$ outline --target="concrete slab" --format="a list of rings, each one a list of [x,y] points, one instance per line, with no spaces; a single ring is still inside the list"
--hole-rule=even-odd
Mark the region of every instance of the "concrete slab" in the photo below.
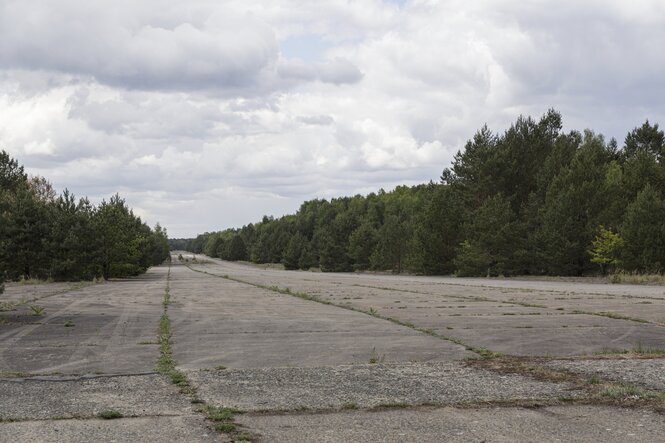
[[[600,313],[607,313],[616,314],[665,325],[665,301],[649,299],[634,298],[598,297],[591,297],[566,300],[563,304],[558,300],[544,300],[539,303],[553,307],[565,306],[565,310],[570,311],[576,310]]]
[[[304,408],[316,410],[337,409],[350,405],[366,408],[389,404],[419,405],[428,403],[447,404],[469,401],[490,401],[566,397],[581,394],[567,384],[554,384],[535,381],[518,375],[500,375],[469,367],[459,363],[412,363],[408,364],[388,364],[333,366],[313,368],[268,368],[207,371],[188,371],[188,375],[205,401],[220,406],[237,408],[246,411],[283,410],[298,410]]]
[[[41,379],[37,378],[19,379],[0,379],[0,418],[5,421],[10,420],[36,420],[71,418],[88,418],[106,410],[115,410],[126,416],[175,415],[184,413],[191,414],[194,409],[185,396],[180,395],[178,390],[167,377],[159,375],[144,375],[142,376],[126,376],[83,378],[59,378]]]
[[[459,339],[470,346],[481,347],[514,355],[565,356],[596,353],[609,348],[631,348],[641,345],[659,347],[665,342],[665,328],[659,325],[641,323],[629,320],[582,314],[572,315],[574,311],[608,312],[658,322],[665,321],[665,311],[658,308],[665,305],[665,287],[603,284],[571,281],[510,280],[488,279],[466,279],[365,274],[335,274],[282,271],[213,260],[209,264],[198,267],[207,272],[239,278],[257,284],[278,286],[317,295],[321,298],[336,304],[365,310],[374,309],[381,315],[410,323],[421,329],[434,329],[442,335]],[[518,305],[520,303],[540,305],[544,307]]]
[[[65,442],[139,442],[152,443],[175,442],[220,442],[220,436],[213,431],[207,428],[203,418],[199,416],[178,416],[176,417],[146,417],[126,418],[111,420],[74,420],[32,421],[9,423],[0,423],[0,441],[23,442],[27,443],[40,442],[60,443]]]
[[[623,443],[628,442],[661,442],[665,431],[665,420],[662,415],[643,410],[632,410],[595,406],[567,406],[532,409],[516,408],[484,408],[475,410],[448,408],[421,408],[405,410],[389,410],[377,412],[342,412],[326,414],[298,415],[244,415],[239,417],[239,421],[261,435],[260,442],[330,442],[351,441],[374,442],[403,442],[407,441],[428,442],[538,442],[588,442],[595,441]]]
[[[149,270],[145,275],[132,279],[113,281],[43,298],[39,303],[45,310],[45,316],[23,316],[18,321],[10,319],[0,326],[0,371],[15,371],[39,374],[55,372],[67,374],[98,373],[141,372],[152,371],[159,355],[155,344],[158,324],[166,281],[167,267],[157,267]]]
[[[424,318],[420,321],[427,327],[437,328],[450,327],[456,329],[547,329],[553,334],[560,332],[559,329],[574,328],[606,328],[642,326],[638,324],[631,324],[626,322],[605,317],[582,314],[550,313],[543,315],[517,315],[510,313],[500,313],[496,315],[474,316],[458,316],[441,314],[428,318]],[[532,331],[522,331],[519,333],[528,333]]]
[[[34,284],[24,284],[13,282],[5,282],[5,289],[4,293],[0,295],[0,310],[4,307],[9,307],[8,304],[20,305],[20,304],[37,302],[40,299],[67,292],[82,285],[79,283],[64,282],[52,283],[42,282]]]
[[[622,324],[611,327],[584,327],[551,329],[537,328],[522,329],[514,328],[486,328],[468,329],[438,330],[441,334],[459,339],[466,343],[511,355],[522,356],[563,356],[586,355],[604,351],[608,349],[631,349],[641,345],[656,348],[661,348],[665,338],[665,329],[653,325],[629,324]]]
[[[385,355],[385,361],[448,361],[473,355],[459,345],[430,336],[412,329],[356,312],[309,301],[217,277],[194,272],[183,266],[172,266],[171,275],[169,315],[174,333],[172,339],[174,356],[181,368],[202,368],[220,365],[237,368],[283,366],[317,366],[334,364],[367,363],[374,353]]]

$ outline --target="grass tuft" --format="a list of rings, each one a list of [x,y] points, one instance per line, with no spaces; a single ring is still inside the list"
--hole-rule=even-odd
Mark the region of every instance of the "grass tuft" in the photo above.
[[[375,348],[372,348],[372,350],[370,354],[369,363],[372,364],[376,364],[383,363],[385,359],[385,354],[380,354],[380,355],[377,353]]]
[[[30,305],[31,315],[36,316],[41,316],[45,314],[45,308],[41,306],[37,305],[32,305],[31,307]]]
[[[233,423],[229,422],[225,422],[223,423],[219,423],[215,425],[215,429],[220,432],[226,433],[230,433],[235,431],[237,426]]]
[[[377,406],[377,408],[396,409],[401,409],[408,408],[410,405],[408,403],[402,402],[385,402],[387,403],[382,403]]]
[[[645,389],[631,385],[620,385],[616,386],[610,386],[601,391],[599,395],[602,397],[613,399],[629,399],[652,400],[665,400],[665,393]]]
[[[254,437],[250,434],[245,432],[242,432],[234,434],[234,438],[236,443],[246,442],[250,442],[254,441]]]
[[[23,378],[28,377],[31,375],[30,374],[22,372],[14,371],[0,371],[0,377],[9,378]]]
[[[123,414],[116,410],[106,410],[97,414],[98,417],[102,419],[108,420],[113,419],[118,419],[123,417]]]

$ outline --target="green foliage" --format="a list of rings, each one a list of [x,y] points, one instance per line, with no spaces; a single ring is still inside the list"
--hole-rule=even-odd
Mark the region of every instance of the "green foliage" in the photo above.
[[[540,119],[520,116],[504,133],[495,133],[486,126],[480,129],[454,157],[452,164],[441,174],[441,182],[408,187],[399,186],[393,190],[328,200],[317,199],[304,202],[296,214],[275,218],[266,216],[260,221],[242,228],[202,234],[193,239],[169,240],[170,248],[209,253],[231,260],[249,259],[257,263],[283,263],[286,269],[318,267],[323,271],[379,270],[383,271],[486,276],[530,274],[581,275],[620,267],[627,272],[660,272],[665,264],[665,200],[665,133],[647,121],[627,134],[622,150],[617,143],[591,131],[563,133],[561,114],[549,109]],[[244,254],[232,254],[230,245],[235,242]]]
[[[417,214],[417,218],[414,223],[414,248],[412,258],[413,270],[426,274],[449,274],[455,271],[454,261],[460,244],[462,242],[461,231],[464,213],[462,203],[459,195],[453,192],[450,186],[437,185],[430,183],[424,201],[424,209]]]
[[[123,414],[118,411],[114,410],[106,410],[97,414],[98,417],[105,420],[118,419],[123,417]]]
[[[625,247],[623,252],[624,268],[630,270],[637,270],[643,272],[661,272],[665,264],[665,222],[665,202],[659,192],[650,185],[646,185],[633,201],[628,205],[620,232],[625,241]]]
[[[283,263],[285,269],[290,270],[299,269],[300,265],[299,264],[300,260],[306,241],[305,237],[301,233],[297,233],[292,236],[288,244],[283,256]]]
[[[370,266],[370,260],[372,252],[375,250],[377,244],[378,232],[370,222],[364,222],[349,235],[349,245],[348,252],[349,256],[353,261],[353,268],[356,270],[367,270]]]
[[[628,133],[625,140],[624,154],[628,157],[634,156],[640,153],[645,153],[659,161],[663,161],[665,154],[665,133],[659,129],[659,124],[651,125],[648,120],[641,126]]]
[[[599,233],[592,242],[592,248],[588,251],[591,257],[591,262],[601,265],[601,270],[605,273],[609,267],[616,267],[621,265],[620,254],[623,252],[624,242],[620,235],[600,226],[599,229]]]
[[[517,264],[513,256],[520,242],[519,227],[516,222],[509,201],[499,194],[487,199],[472,215],[470,221],[465,224],[463,229],[468,238],[462,245],[460,253],[456,262],[458,267],[458,274],[465,275],[482,275],[486,273],[488,276],[505,275],[514,273],[518,271]]]
[[[473,244],[466,239],[460,246],[459,252],[454,262],[456,267],[456,275],[461,277],[472,276],[481,276],[490,275],[492,259],[487,252],[483,251],[478,245]]]
[[[163,262],[169,256],[167,232],[158,225],[152,230],[133,214],[122,199],[117,195],[95,207],[85,198],[76,201],[73,195],[66,190],[58,197],[48,181],[42,177],[27,178],[21,166],[4,151],[0,151],[0,248],[0,286],[4,279],[23,280],[37,279],[70,280],[91,280],[98,277],[123,277],[143,272],[150,266]]]
[[[45,314],[45,308],[41,306],[37,305],[32,305],[31,307],[30,305],[31,314],[35,316],[41,316]]]

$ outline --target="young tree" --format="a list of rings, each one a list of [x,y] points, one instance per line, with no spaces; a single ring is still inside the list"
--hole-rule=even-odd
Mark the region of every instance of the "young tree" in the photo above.
[[[599,265],[603,274],[613,268],[620,266],[622,262],[619,258],[623,251],[624,242],[620,235],[600,225],[598,234],[592,242],[592,246],[588,252],[591,257],[591,262],[595,263]]]

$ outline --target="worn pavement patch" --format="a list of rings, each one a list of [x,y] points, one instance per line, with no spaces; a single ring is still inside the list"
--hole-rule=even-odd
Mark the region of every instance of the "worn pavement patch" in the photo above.
[[[615,442],[661,442],[665,431],[665,420],[658,414],[643,410],[632,410],[600,406],[555,406],[530,409],[512,407],[471,409],[443,408],[418,408],[372,412],[360,411],[330,413],[326,414],[244,415],[239,418],[240,423],[251,428],[261,436],[258,441],[267,442],[328,442],[351,441],[374,442],[403,442],[407,441],[430,442],[477,442],[484,441],[513,443],[517,441],[548,442],[580,442],[601,441],[606,443]]]
[[[93,417],[104,410],[115,410],[126,416],[178,415],[191,412],[192,408],[186,398],[179,394],[178,390],[167,377],[159,375],[142,375],[140,376],[120,376],[71,379],[37,379],[33,378],[23,379],[0,379],[0,419],[5,420],[33,420],[37,419]]]
[[[55,443],[68,442],[133,442],[152,443],[175,442],[219,442],[219,436],[213,431],[205,427],[204,419],[199,416],[183,416],[179,417],[150,417],[128,418],[112,420],[78,420],[74,419],[45,421],[31,421],[0,424],[0,441],[11,441],[16,443],[51,442]]]
[[[500,375],[483,370],[471,368],[459,363],[437,363],[371,364],[331,366],[312,368],[301,368],[291,367],[187,371],[188,376],[198,390],[199,396],[208,403],[247,411],[312,409],[319,410],[337,409],[354,405],[360,408],[368,408],[386,405],[405,404],[411,405],[526,400],[575,396],[581,393],[570,385],[539,382],[519,375]]]

